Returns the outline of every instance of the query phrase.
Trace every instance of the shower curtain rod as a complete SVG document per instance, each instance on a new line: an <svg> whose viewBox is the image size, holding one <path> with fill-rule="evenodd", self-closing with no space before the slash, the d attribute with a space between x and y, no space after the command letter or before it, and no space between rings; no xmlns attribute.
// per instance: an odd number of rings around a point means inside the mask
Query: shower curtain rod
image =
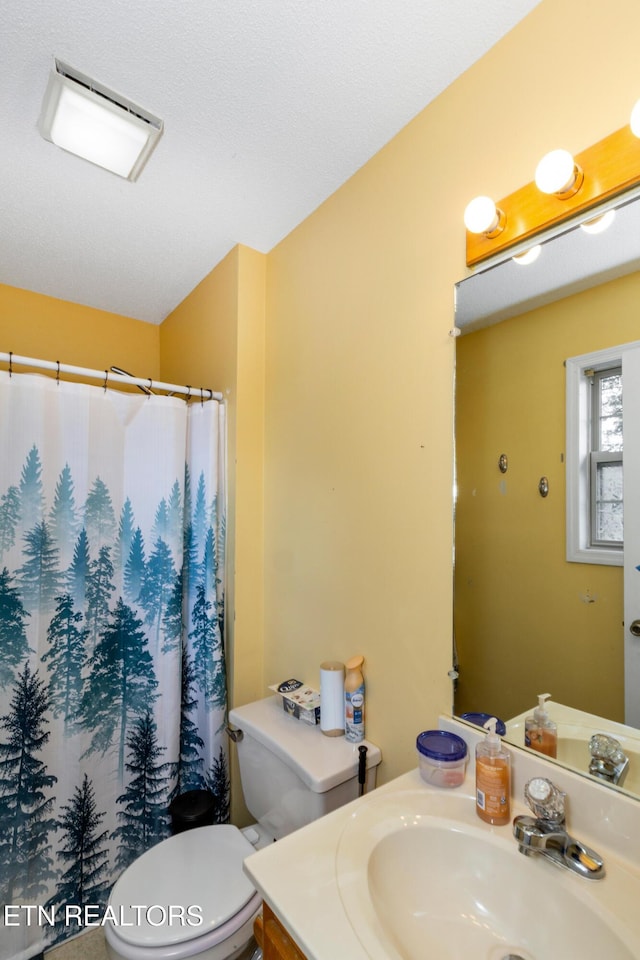
<svg viewBox="0 0 640 960"><path fill-rule="evenodd" d="M208 399L223 400L223 395L208 388L185 386L167 383L149 378L138 378L122 372L118 372L113 368L103 371L60 363L59 361L52 361L22 356L12 353L0 353L0 361L9 364L9 370L11 374L13 364L23 365L41 369L51 370L58 374L65 373L101 380L105 388L111 383L126 383L140 387L144 390L150 392L155 388L167 392L185 395L189 398L204 400Z"/></svg>

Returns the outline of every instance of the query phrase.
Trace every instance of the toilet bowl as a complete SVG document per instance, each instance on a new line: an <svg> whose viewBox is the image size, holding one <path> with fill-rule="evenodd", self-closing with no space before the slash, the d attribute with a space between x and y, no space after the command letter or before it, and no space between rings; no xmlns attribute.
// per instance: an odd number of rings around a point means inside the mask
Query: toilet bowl
<svg viewBox="0 0 640 960"><path fill-rule="evenodd" d="M252 954L254 920L261 907L260 897L242 871L242 861L255 849L237 828L229 825L216 825L196 828L170 837L148 850L124 872L114 886L109 903L109 918L104 927L108 956L114 960L181 960L192 957L198 960L242 960Z"/></svg>
<svg viewBox="0 0 640 960"><path fill-rule="evenodd" d="M242 870L243 860L255 850L243 832L231 825L212 825L185 830L155 845L125 870L112 889L104 930L108 955L113 960L250 960L254 950L253 922L261 907L260 897ZM258 846L275 841L359 796L360 745L322 735L320 728L286 715L280 697L271 697L233 709L229 714L237 745L240 774L246 805L256 822L253 832ZM365 789L374 789L381 756L379 748L367 741Z"/></svg>

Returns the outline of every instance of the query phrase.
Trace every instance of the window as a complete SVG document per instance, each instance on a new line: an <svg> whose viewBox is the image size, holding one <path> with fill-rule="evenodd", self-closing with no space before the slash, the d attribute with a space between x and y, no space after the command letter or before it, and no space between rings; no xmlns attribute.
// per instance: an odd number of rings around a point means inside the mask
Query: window
<svg viewBox="0 0 640 960"><path fill-rule="evenodd" d="M566 458L567 536L567 561L617 565L623 565L623 433L622 424L623 402L622 358L625 350L637 344L628 344L584 356L572 358L566 361L567 417Z"/></svg>
<svg viewBox="0 0 640 960"><path fill-rule="evenodd" d="M590 543L591 547L606 546L623 547L623 496L622 455L623 445L622 422L622 368L617 367L583 371L591 382L590 391L591 448L590 455Z"/></svg>

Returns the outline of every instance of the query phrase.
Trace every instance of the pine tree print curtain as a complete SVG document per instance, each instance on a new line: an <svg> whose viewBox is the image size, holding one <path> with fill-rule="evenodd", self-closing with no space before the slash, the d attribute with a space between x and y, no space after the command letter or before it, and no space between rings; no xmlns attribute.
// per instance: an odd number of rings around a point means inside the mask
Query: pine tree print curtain
<svg viewBox="0 0 640 960"><path fill-rule="evenodd" d="M226 677L222 637L224 613L225 449L224 407L215 401L187 404L180 399L132 394L32 375L0 373L0 892L0 960L23 960L83 929L86 919L101 919L113 881L136 857L170 834L169 802L180 792L206 787L215 796L217 821L229 820L229 785L225 737Z"/></svg>

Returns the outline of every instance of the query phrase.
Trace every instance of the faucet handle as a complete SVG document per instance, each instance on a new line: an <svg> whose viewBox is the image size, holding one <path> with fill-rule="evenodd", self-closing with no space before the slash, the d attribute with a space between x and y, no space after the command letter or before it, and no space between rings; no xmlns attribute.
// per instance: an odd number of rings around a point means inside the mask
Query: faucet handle
<svg viewBox="0 0 640 960"><path fill-rule="evenodd" d="M557 823L563 823L565 815L564 806L565 793L560 790L549 780L545 778L537 777L526 782L524 793L526 802L537 819Z"/></svg>
<svg viewBox="0 0 640 960"><path fill-rule="evenodd" d="M589 773L606 781L622 786L629 764L629 759L625 753L619 741L613 737L603 733L593 734L589 742L589 748L591 756L589 767Z"/></svg>
<svg viewBox="0 0 640 960"><path fill-rule="evenodd" d="M619 741L613 737L603 733L593 734L588 744L592 758L609 761L616 764L626 759L626 757Z"/></svg>

